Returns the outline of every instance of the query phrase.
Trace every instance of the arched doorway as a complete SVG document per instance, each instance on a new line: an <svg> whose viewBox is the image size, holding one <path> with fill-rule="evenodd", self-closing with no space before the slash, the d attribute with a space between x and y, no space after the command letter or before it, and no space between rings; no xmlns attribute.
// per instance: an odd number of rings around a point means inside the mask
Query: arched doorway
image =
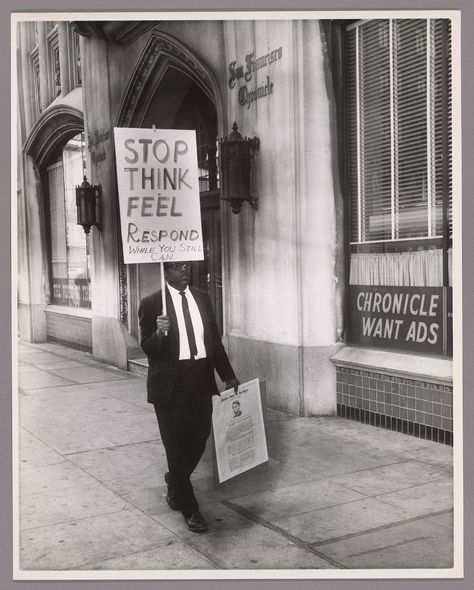
<svg viewBox="0 0 474 590"><path fill-rule="evenodd" d="M41 298L44 315L44 331L41 338L89 350L92 348L91 317L91 300L90 241L76 221L75 186L81 183L85 170L85 146L83 113L77 107L67 103L59 103L47 109L35 124L23 148L35 173L34 191L30 193L29 223L36 225L40 231L30 237L28 248L37 250L36 257L41 260L41 265L30 266L28 270L30 284L41 285ZM75 105L82 102L82 94L77 89L71 103Z"/></svg>
<svg viewBox="0 0 474 590"><path fill-rule="evenodd" d="M130 82L122 107L118 125L126 127L153 127L167 129L192 129L196 130L204 255L204 260L192 263L192 285L208 292L215 311L219 328L222 333L222 272L219 182L217 160L218 114L214 98L216 86L213 81L184 46L168 36L153 34ZM129 328L132 335L138 337L137 309L141 298L160 288L160 270L158 264L128 265L128 313Z"/></svg>

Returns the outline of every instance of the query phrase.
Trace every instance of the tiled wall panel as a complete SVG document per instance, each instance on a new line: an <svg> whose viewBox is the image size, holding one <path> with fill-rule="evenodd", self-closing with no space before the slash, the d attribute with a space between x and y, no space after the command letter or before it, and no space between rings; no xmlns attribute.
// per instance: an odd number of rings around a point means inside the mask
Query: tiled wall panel
<svg viewBox="0 0 474 590"><path fill-rule="evenodd" d="M453 419L453 401L452 386L431 383L358 369L338 366L336 370L337 380L337 405L338 415L443 443L452 445Z"/></svg>

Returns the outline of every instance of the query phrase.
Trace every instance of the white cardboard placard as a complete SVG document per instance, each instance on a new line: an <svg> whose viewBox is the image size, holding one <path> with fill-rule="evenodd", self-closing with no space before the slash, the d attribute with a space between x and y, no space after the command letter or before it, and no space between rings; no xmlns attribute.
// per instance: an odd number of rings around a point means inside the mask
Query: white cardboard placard
<svg viewBox="0 0 474 590"><path fill-rule="evenodd" d="M261 401L259 380L255 379L240 385L236 393L233 388L222 392L220 396L213 396L213 430L216 459L219 483L223 482L268 461L268 453Z"/></svg>
<svg viewBox="0 0 474 590"><path fill-rule="evenodd" d="M200 260L204 259L199 193L199 179L195 130L131 128L114 128L117 175L124 263L137 263Z"/></svg>

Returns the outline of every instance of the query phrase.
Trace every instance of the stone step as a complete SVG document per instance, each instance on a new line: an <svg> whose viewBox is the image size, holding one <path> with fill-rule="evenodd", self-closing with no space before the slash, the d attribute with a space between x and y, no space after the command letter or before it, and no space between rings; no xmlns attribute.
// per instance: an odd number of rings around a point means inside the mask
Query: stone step
<svg viewBox="0 0 474 590"><path fill-rule="evenodd" d="M148 368L148 361L146 357L142 357L140 358L128 359L128 371L134 374L142 376L146 376Z"/></svg>

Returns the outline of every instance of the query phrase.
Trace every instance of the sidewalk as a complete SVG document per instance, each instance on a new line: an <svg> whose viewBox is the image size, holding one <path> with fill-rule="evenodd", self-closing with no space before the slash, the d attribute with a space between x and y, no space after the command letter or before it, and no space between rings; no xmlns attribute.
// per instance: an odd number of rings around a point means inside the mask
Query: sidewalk
<svg viewBox="0 0 474 590"><path fill-rule="evenodd" d="M214 490L209 447L192 479L210 531L199 536L186 530L181 514L170 510L165 501L166 460L152 406L146 403L145 379L94 361L91 355L53 344L19 345L20 568L24 570L318 569L363 568L441 568L452 567L452 448L339 418L300 418L280 411L268 410L269 464L258 472Z"/></svg>

